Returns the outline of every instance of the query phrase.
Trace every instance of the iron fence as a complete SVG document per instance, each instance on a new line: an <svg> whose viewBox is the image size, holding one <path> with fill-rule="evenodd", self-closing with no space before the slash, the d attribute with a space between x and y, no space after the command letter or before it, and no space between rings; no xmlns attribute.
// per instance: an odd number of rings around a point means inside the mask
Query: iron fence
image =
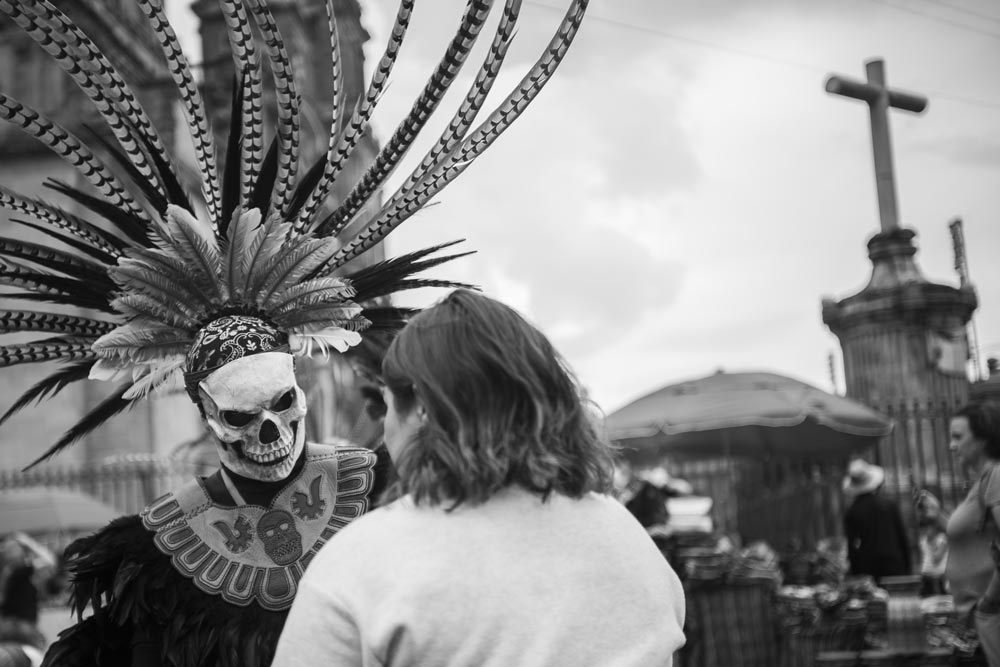
<svg viewBox="0 0 1000 667"><path fill-rule="evenodd" d="M198 463L181 459L140 454L120 456L112 461L72 467L67 466L59 467L51 466L24 471L18 470L0 470L0 491L19 488L37 486L78 491L89 494L116 508L124 514L135 514L156 498L189 479L197 471Z"/></svg>

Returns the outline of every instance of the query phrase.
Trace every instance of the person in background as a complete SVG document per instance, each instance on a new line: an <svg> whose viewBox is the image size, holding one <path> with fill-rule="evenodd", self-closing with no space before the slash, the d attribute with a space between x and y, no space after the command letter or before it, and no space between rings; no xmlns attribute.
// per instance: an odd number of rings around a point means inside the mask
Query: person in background
<svg viewBox="0 0 1000 667"><path fill-rule="evenodd" d="M989 401L975 401L960 407L951 417L949 446L967 479L974 482L966 496L950 515L941 511L940 501L930 493L921 494L921 503L938 516L938 523L946 528L949 552L945 575L959 615L967 617L975 626L982 651L990 667L1000 667L1000 551L997 546L1000 539L1000 404Z"/></svg>
<svg viewBox="0 0 1000 667"><path fill-rule="evenodd" d="M40 665L46 641L38 626L39 602L39 592L35 582L35 566L28 549L19 541L16 535L10 534L0 540L0 667Z"/></svg>
<svg viewBox="0 0 1000 667"><path fill-rule="evenodd" d="M910 548L900 509L894 502L879 493L885 478L884 469L857 458L851 462L842 487L846 496L853 499L845 514L844 524L850 575L869 575L877 579L889 576L911 575Z"/></svg>
<svg viewBox="0 0 1000 667"><path fill-rule="evenodd" d="M925 507L926 501L923 496L918 496L916 506L919 532L918 545L921 558L920 571L922 581L921 592L922 597L945 594L947 590L945 579L945 574L948 552L948 544L945 530L939 519L940 507L929 509Z"/></svg>
<svg viewBox="0 0 1000 667"><path fill-rule="evenodd" d="M385 667L630 666L671 665L674 652L683 644L684 596L680 581L641 525L610 495L612 471L610 447L598 434L572 373L544 335L509 307L472 291L458 290L412 319L392 344L382 365L386 401L385 440L399 477L389 492L394 501L355 520L319 552L304 576L277 648L273 667L380 664Z"/></svg>

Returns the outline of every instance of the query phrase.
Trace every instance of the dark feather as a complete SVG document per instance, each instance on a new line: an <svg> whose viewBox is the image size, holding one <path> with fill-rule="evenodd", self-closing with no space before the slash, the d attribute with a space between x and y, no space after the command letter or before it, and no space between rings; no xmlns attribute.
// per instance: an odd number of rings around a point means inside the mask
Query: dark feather
<svg viewBox="0 0 1000 667"><path fill-rule="evenodd" d="M271 663L278 638L287 615L287 611L267 611L254 604L243 607L226 602L221 596L205 594L171 565L169 556L160 552L138 515L117 518L95 534L76 541L65 550L67 567L71 577L71 601L74 609L95 608L95 614L64 633L48 652L66 660L48 663L53 667L80 667L84 664L94 665L93 653L85 653L91 646L99 645L110 653L99 664L127 667L132 664L127 651L134 627L155 628L153 639L162 643L167 659L163 665L235 667L266 667Z"/></svg>
<svg viewBox="0 0 1000 667"><path fill-rule="evenodd" d="M471 254L471 252L445 256L428 260L424 258L442 249L461 243L461 239L412 252L367 266L346 276L356 291L355 300L362 302L391 293L397 283L417 273L444 263L453 259Z"/></svg>
<svg viewBox="0 0 1000 667"><path fill-rule="evenodd" d="M129 240L138 245L145 247L150 245L148 234L146 230L146 222L127 213L102 200L89 195L63 182L53 179L48 179L44 185L72 199L111 223L115 228L123 233Z"/></svg>
<svg viewBox="0 0 1000 667"><path fill-rule="evenodd" d="M58 229L41 225L28 221L17 218L11 218L10 221L35 230L90 256L95 260L103 264L112 265L116 262L116 256L112 255L104 250L96 247L73 236L61 233Z"/></svg>
<svg viewBox="0 0 1000 667"><path fill-rule="evenodd" d="M0 285L4 285L31 290L28 294L17 294L5 293L4 297L65 304L111 312L109 305L109 295L93 284L37 271L31 271L18 268L0 268Z"/></svg>
<svg viewBox="0 0 1000 667"><path fill-rule="evenodd" d="M372 333L377 331L394 332L402 328L412 316L419 312L419 309L387 306L373 306L364 309L360 314L371 322L370 326L366 333Z"/></svg>
<svg viewBox="0 0 1000 667"><path fill-rule="evenodd" d="M158 172L165 188L168 202L185 209L193 215L194 209L185 190L178 180L175 170L166 157L152 146L144 135L139 135ZM165 214L166 206L161 210L157 209L161 216Z"/></svg>
<svg viewBox="0 0 1000 667"><path fill-rule="evenodd" d="M103 230L60 208L36 199L23 196L0 186L0 207L29 216L38 221L67 232L87 241L90 245L116 255L123 245L121 240L108 234Z"/></svg>
<svg viewBox="0 0 1000 667"><path fill-rule="evenodd" d="M287 203L288 194L294 183L299 161L300 125L299 99L295 86L295 78L291 63L277 24L267 3L258 1L249 3L252 13L262 38L261 42L268 55L274 86L277 111L276 134L276 152L272 168L275 173L264 178L263 173L257 175L255 189L259 190L261 182L268 183L272 194L267 204L257 207L266 215L265 209L273 203L278 214L283 216ZM261 166L262 173L269 169L266 161ZM257 199L255 193L251 199Z"/></svg>
<svg viewBox="0 0 1000 667"><path fill-rule="evenodd" d="M240 203L241 194L240 175L241 164L240 163L242 136L243 132L241 111L244 99L244 90L249 73L245 68L239 81L234 75L229 135L228 139L222 186L222 209L217 223L218 227L217 233L220 238L225 238L227 229L235 209Z"/></svg>
<svg viewBox="0 0 1000 667"><path fill-rule="evenodd" d="M97 285L106 284L109 288L112 284L107 275L107 268L94 262L63 251L26 241L4 237L0 237L0 256L5 256L14 259L35 264L80 280L93 280Z"/></svg>
<svg viewBox="0 0 1000 667"><path fill-rule="evenodd" d="M26 332L28 331L56 333L71 336L99 337L114 328L116 324L108 321L73 315L49 312L42 312L31 310L0 310L0 333Z"/></svg>
<svg viewBox="0 0 1000 667"><path fill-rule="evenodd" d="M51 338L24 344L0 346L0 367L4 368L25 363L36 363L50 361L67 361L83 358L96 358L90 347L91 339L84 342L71 342L57 338Z"/></svg>
<svg viewBox="0 0 1000 667"><path fill-rule="evenodd" d="M25 33L50 55L72 78L93 103L97 111L123 147L131 156L135 166L152 177L152 171L126 120L152 133L148 119L142 111L131 92L107 59L96 47L91 40L58 9L49 3L36 0L35 2L1 2L0 9L22 27Z"/></svg>
<svg viewBox="0 0 1000 667"><path fill-rule="evenodd" d="M434 168L465 136L485 102L499 74L511 43L521 4L521 0L507 0L489 52L480 67L479 71L464 100L439 138L437 142L425 155L418 166L414 169L398 191L405 192L414 187L422 177ZM336 228L332 233L337 234Z"/></svg>
<svg viewBox="0 0 1000 667"><path fill-rule="evenodd" d="M312 192L323 176L327 164L328 158L327 154L323 152L298 183L295 189L286 211L286 218L291 220L295 218L308 200Z"/></svg>
<svg viewBox="0 0 1000 667"><path fill-rule="evenodd" d="M54 152L76 168L104 197L116 205L130 210L133 214L141 216L145 214L116 176L74 135L36 110L0 92L0 117L14 124L44 144Z"/></svg>
<svg viewBox="0 0 1000 667"><path fill-rule="evenodd" d="M392 173L438 106L458 74L478 36L490 10L490 3L484 0L471 0L468 4L460 26L435 70L408 114L398 126L358 184L353 189L345 201L329 216L319 223L316 229L318 234L331 234L345 226Z"/></svg>
<svg viewBox="0 0 1000 667"><path fill-rule="evenodd" d="M214 142L209 120L202 98L175 32L169 23L163 5L157 0L140 0L138 4L149 20L151 26L162 48L171 76L178 87L178 91L188 122L202 179L202 190L211 219L215 221L218 215L219 199L219 185Z"/></svg>
<svg viewBox="0 0 1000 667"><path fill-rule="evenodd" d="M120 385L105 399L65 433L58 441L26 467L25 471L49 459L77 440L86 435L126 409L132 406L133 402L122 397L132 385L131 380Z"/></svg>
<svg viewBox="0 0 1000 667"><path fill-rule="evenodd" d="M380 212L342 248L330 263L333 268L342 266L382 241L388 233L426 204L433 196L456 178L512 124L535 98L554 73L577 34L589 0L573 0L544 53L517 86L483 123L457 146L431 171L406 190L398 190Z"/></svg>
<svg viewBox="0 0 1000 667"><path fill-rule="evenodd" d="M338 109L334 108L334 120L333 139L327 151L327 161L321 178L310 194L309 199L297 214L294 222L296 233L312 225L312 219L318 207L324 202L335 179L352 155L359 141L369 130L369 121L377 103L385 88L406 34L415 0L401 0L386 48L374 70L366 92L357 102L348 123L343 124L337 116ZM333 61L335 85L339 66L338 46L333 43ZM335 36L335 17L331 15L331 34ZM328 16L330 7L328 3Z"/></svg>
<svg viewBox="0 0 1000 667"><path fill-rule="evenodd" d="M248 208L257 208L261 213L262 220L268 216L271 200L271 194L274 188L278 165L278 142L276 137L271 143L267 153L262 163L254 188Z"/></svg>
<svg viewBox="0 0 1000 667"><path fill-rule="evenodd" d="M69 364L38 382L20 396L0 418L0 424L4 423L13 415L33 402L37 403L54 396L71 383L88 379L90 370L94 363L91 359L70 362Z"/></svg>
<svg viewBox="0 0 1000 667"><path fill-rule="evenodd" d="M135 166L132 161L121 149L88 126L85 126L96 141L100 142L115 161L129 176L131 180L141 191L151 206L158 211L165 211L167 202L157 183L143 175Z"/></svg>
<svg viewBox="0 0 1000 667"><path fill-rule="evenodd" d="M15 299L39 303L52 303L90 309L108 313L115 312L107 303L105 298L91 299L85 296L77 295L58 295L50 293L22 292L24 293L4 293L3 298L8 299Z"/></svg>

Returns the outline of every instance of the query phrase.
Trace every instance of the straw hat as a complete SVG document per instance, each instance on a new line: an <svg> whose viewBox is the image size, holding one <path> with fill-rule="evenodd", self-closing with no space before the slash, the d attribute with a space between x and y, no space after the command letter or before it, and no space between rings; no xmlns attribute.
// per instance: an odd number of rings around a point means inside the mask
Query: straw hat
<svg viewBox="0 0 1000 667"><path fill-rule="evenodd" d="M855 496L873 492L883 484L885 477L885 472L883 468L860 459L852 460L848 469L848 473L843 482L843 490L846 494Z"/></svg>

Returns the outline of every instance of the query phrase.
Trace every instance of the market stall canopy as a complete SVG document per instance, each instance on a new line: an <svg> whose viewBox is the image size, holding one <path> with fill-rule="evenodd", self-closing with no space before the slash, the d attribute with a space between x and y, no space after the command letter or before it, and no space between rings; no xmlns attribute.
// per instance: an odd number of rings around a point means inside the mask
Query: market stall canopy
<svg viewBox="0 0 1000 667"><path fill-rule="evenodd" d="M667 386L636 400L607 416L605 424L610 438L623 447L623 455L632 460L650 461L668 456L690 458L712 458L732 456L766 459L772 457L827 459L843 457L872 445L892 431L892 420L856 401L828 393L794 379L766 372L720 373L703 378Z"/></svg>
<svg viewBox="0 0 1000 667"><path fill-rule="evenodd" d="M123 513L92 496L81 492L36 486L0 491L0 533L22 532L32 534L65 531L79 531L95 529L102 527Z"/></svg>

